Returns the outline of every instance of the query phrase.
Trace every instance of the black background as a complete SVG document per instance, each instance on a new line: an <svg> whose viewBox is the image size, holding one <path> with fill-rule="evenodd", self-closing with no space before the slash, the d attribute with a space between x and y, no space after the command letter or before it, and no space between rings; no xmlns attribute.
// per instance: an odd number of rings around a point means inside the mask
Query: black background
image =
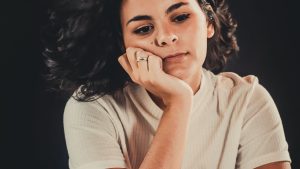
<svg viewBox="0 0 300 169"><path fill-rule="evenodd" d="M1 49L0 58L1 100L0 105L1 121L0 126L1 134L0 139L1 169L12 168L47 169L68 169L68 157L63 132L62 118L63 110L66 100L55 93L46 92L46 85L41 76L45 69L41 55L42 47L39 35L41 25L45 24L46 18L47 1L12 1L7 4L1 3ZM269 91L278 107L282 119L292 161L293 168L300 168L299 151L300 153L299 138L299 98L299 67L298 63L299 51L299 18L296 1L262 0L244 0L236 1L230 0L232 14L238 21L239 25L237 33L240 49L239 57L228 64L227 70L236 72L241 75L254 74L259 78L261 84Z"/></svg>

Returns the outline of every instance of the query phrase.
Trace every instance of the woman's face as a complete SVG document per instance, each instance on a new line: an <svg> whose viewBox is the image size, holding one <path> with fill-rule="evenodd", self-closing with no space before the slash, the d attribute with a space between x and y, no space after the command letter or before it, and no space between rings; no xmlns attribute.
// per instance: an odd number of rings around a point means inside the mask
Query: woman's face
<svg viewBox="0 0 300 169"><path fill-rule="evenodd" d="M190 81L196 77L201 73L201 69L206 56L207 44L207 38L212 37L214 33L213 26L207 22L206 17L196 0L123 0L121 8L121 22L125 47L130 47L141 48L146 51L150 52L162 58L163 62L163 70L167 73L186 81ZM175 55L176 57L171 57Z"/></svg>

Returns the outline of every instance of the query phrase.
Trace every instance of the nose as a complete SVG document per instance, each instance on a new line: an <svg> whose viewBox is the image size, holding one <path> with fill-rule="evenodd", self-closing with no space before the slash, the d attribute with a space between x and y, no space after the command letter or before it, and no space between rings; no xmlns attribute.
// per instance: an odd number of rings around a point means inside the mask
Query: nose
<svg viewBox="0 0 300 169"><path fill-rule="evenodd" d="M159 32L158 33L156 39L155 38L156 45L161 47L171 45L177 42L178 40L178 36L176 34L169 30L163 30Z"/></svg>

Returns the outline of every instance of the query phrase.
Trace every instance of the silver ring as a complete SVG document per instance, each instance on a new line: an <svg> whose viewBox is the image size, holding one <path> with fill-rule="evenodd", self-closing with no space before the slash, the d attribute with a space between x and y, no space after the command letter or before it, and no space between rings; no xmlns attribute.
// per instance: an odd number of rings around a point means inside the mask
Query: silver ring
<svg viewBox="0 0 300 169"><path fill-rule="evenodd" d="M136 59L137 62L144 61L148 61L148 56L146 57L137 56Z"/></svg>

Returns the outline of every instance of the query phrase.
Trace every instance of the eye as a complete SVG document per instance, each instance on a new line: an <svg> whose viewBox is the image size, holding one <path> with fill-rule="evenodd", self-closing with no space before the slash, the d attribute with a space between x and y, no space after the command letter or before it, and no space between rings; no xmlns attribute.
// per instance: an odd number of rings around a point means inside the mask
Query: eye
<svg viewBox="0 0 300 169"><path fill-rule="evenodd" d="M140 35L146 34L150 32L151 32L154 27L153 25L146 25L148 26L144 26L140 27L133 31L135 34L142 34Z"/></svg>
<svg viewBox="0 0 300 169"><path fill-rule="evenodd" d="M173 21L176 22L183 22L190 17L190 14L183 14L179 15L173 18Z"/></svg>

